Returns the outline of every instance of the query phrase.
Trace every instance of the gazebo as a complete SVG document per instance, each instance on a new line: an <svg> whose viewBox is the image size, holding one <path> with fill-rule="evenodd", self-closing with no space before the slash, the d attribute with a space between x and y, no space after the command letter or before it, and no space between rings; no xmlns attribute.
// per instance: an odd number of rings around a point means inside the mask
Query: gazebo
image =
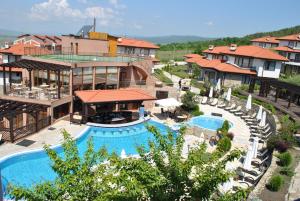
<svg viewBox="0 0 300 201"><path fill-rule="evenodd" d="M82 104L81 112L79 111L77 112L81 113L83 123L90 121L98 123L108 123L127 122L133 120L132 115L133 112L137 112L142 105L143 101L151 101L157 99L146 92L144 90L131 88L126 89L108 90L95 90L75 91L75 96ZM71 113L71 122L73 118Z"/></svg>

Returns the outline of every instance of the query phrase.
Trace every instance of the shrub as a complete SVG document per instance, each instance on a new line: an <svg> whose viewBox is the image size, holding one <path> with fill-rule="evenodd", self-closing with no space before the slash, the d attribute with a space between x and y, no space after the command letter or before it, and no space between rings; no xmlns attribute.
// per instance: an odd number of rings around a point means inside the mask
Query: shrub
<svg viewBox="0 0 300 201"><path fill-rule="evenodd" d="M223 123L222 127L218 129L217 128L217 132L223 134L223 135L227 135L228 131L230 127L229 123L226 119Z"/></svg>
<svg viewBox="0 0 300 201"><path fill-rule="evenodd" d="M289 166L292 162L292 157L290 153L289 152L286 152L279 154L278 157L280 161L279 162L280 165L283 166Z"/></svg>
<svg viewBox="0 0 300 201"><path fill-rule="evenodd" d="M187 111L190 112L194 110L196 110L197 106L198 106L197 101L196 103L194 96L195 98L195 94L189 91L188 91L183 95L182 100L182 104L183 102L182 108ZM199 111L199 106L198 109Z"/></svg>
<svg viewBox="0 0 300 201"><path fill-rule="evenodd" d="M277 175L273 176L272 177L267 185L267 188L272 191L279 191L284 182L283 178L281 177L283 176Z"/></svg>
<svg viewBox="0 0 300 201"><path fill-rule="evenodd" d="M270 138L267 142L267 147L272 150L272 149L276 149L280 152L284 152L289 148L293 146L296 142L295 137L294 138L293 134L285 133L280 133L280 134L272 136Z"/></svg>
<svg viewBox="0 0 300 201"><path fill-rule="evenodd" d="M228 152L231 148L231 140L227 137L226 136L222 138L218 141L217 146L217 150L221 152Z"/></svg>
<svg viewBox="0 0 300 201"><path fill-rule="evenodd" d="M289 167L284 167L280 170L280 174L285 175L289 177L291 177L295 174L293 170Z"/></svg>
<svg viewBox="0 0 300 201"><path fill-rule="evenodd" d="M234 134L230 132L229 133L228 132L226 136L232 141L234 137Z"/></svg>

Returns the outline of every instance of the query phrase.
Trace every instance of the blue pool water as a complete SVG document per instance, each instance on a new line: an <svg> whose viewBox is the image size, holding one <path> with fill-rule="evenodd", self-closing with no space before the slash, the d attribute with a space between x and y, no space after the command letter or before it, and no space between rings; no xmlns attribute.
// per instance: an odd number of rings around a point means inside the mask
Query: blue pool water
<svg viewBox="0 0 300 201"><path fill-rule="evenodd" d="M188 122L189 125L196 126L207 129L215 131L219 128L222 127L223 123L224 123L225 119L218 117L202 115L200 116L194 117L189 121ZM230 126L232 126L231 123Z"/></svg>
<svg viewBox="0 0 300 201"><path fill-rule="evenodd" d="M94 144L95 150L99 150L101 147L105 146L109 152L115 152L120 154L123 148L125 150L127 155L137 154L136 147L139 145L144 145L147 149L148 140L154 138L152 133L151 133L146 129L146 125L153 125L163 133L161 134L167 134L168 130L168 127L152 120L148 120L147 124L143 123L137 124L132 126L116 128L91 127L80 137L76 141L80 155L82 156L87 148L87 140L91 137ZM56 175L50 166L50 161L45 151L41 150L40 151L17 155L10 158L0 163L1 174L3 185L7 185L8 181L11 183L29 187L37 183L48 180L52 181L55 179ZM63 149L59 146L54 149L58 152L60 156L63 156Z"/></svg>
<svg viewBox="0 0 300 201"><path fill-rule="evenodd" d="M142 145L147 149L148 147L148 141L154 139L154 135L146 129L146 125L153 125L165 135L170 130L166 125L150 120L145 123L141 123L134 125L125 127L113 128L93 127L89 127L76 141L80 156L82 157L87 148L87 140L92 138L95 150L98 150L104 146L107 148L108 152L115 152L119 155L123 148L128 156L137 154L136 147ZM28 187L43 181L53 181L56 176L50 165L50 160L44 150L40 150L34 152L18 154L0 162L0 167L3 185L4 187L9 183L16 184ZM193 118L187 122L190 125L197 126L212 130L216 130L222 126L224 119L210 116L199 116ZM63 156L63 151L61 146L56 146L55 149L60 156Z"/></svg>

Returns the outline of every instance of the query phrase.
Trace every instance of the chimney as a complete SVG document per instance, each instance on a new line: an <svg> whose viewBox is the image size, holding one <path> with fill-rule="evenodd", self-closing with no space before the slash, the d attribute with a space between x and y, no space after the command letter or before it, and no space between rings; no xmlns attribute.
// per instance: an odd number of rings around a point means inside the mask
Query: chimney
<svg viewBox="0 0 300 201"><path fill-rule="evenodd" d="M122 42L122 38L118 38L118 40L117 38L118 42Z"/></svg>
<svg viewBox="0 0 300 201"><path fill-rule="evenodd" d="M300 32L298 35L298 39L300 39Z"/></svg>
<svg viewBox="0 0 300 201"><path fill-rule="evenodd" d="M214 49L214 45L209 45L209 50L213 50Z"/></svg>
<svg viewBox="0 0 300 201"><path fill-rule="evenodd" d="M8 42L5 42L5 46L4 44L5 49L9 48L9 46Z"/></svg>
<svg viewBox="0 0 300 201"><path fill-rule="evenodd" d="M96 18L94 16L93 27L93 32L96 32Z"/></svg>
<svg viewBox="0 0 300 201"><path fill-rule="evenodd" d="M229 48L231 52L232 51L235 51L237 48L237 44L231 44Z"/></svg>

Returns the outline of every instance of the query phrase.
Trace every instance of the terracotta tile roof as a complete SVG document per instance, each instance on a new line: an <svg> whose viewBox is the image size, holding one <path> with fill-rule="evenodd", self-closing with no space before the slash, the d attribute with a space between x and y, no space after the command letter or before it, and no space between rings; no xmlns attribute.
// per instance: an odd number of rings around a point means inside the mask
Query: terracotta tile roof
<svg viewBox="0 0 300 201"><path fill-rule="evenodd" d="M295 49L285 46L280 46L273 48L274 50L279 51L292 52L296 53L300 53L300 49Z"/></svg>
<svg viewBox="0 0 300 201"><path fill-rule="evenodd" d="M235 73L239 74L243 74L256 75L256 71L255 71L248 69L238 67L233 64L227 63L217 59L211 60L206 59L202 58L197 58L193 57L195 58L190 58L186 60L187 62L191 63L195 63L201 67L202 68L208 68L216 70L222 72Z"/></svg>
<svg viewBox="0 0 300 201"><path fill-rule="evenodd" d="M153 44L153 43L146 41L134 39L126 38L119 38L118 40L118 44L116 45L120 46L124 46L137 47L153 49L159 49L159 46Z"/></svg>
<svg viewBox="0 0 300 201"><path fill-rule="evenodd" d="M229 50L231 49L227 46L221 46L215 47L211 50L208 49L203 51L205 53L218 54L233 55L240 56L244 56L256 58L269 59L283 61L288 61L286 58L276 53L271 50L264 48L256 46L252 46L250 45L248 46L239 46L235 49L237 50Z"/></svg>
<svg viewBox="0 0 300 201"><path fill-rule="evenodd" d="M28 47L35 47L37 46L26 44L15 44L9 47L10 48L2 49L0 51L0 53L4 53L16 55L25 55L25 48Z"/></svg>
<svg viewBox="0 0 300 201"><path fill-rule="evenodd" d="M300 41L300 33L296 34L280 37L276 39L278 40L287 40L296 41Z"/></svg>
<svg viewBox="0 0 300 201"><path fill-rule="evenodd" d="M11 70L13 72L22 72L22 69L20 68L12 67ZM6 66L5 70L8 74L9 72L9 68L7 67ZM0 71L2 72L3 71L3 67L0 67ZM7 76L8 78L8 75Z"/></svg>
<svg viewBox="0 0 300 201"><path fill-rule="evenodd" d="M108 90L93 90L75 91L75 95L79 97L84 103L89 103L108 102L121 102L134 101L155 100L156 98L150 95L149 95L144 91L140 89L126 88L128 89Z"/></svg>
<svg viewBox="0 0 300 201"><path fill-rule="evenodd" d="M268 43L279 44L279 40L278 42L277 37L268 36L264 36L266 37L256 38L251 40L251 42L261 42Z"/></svg>
<svg viewBox="0 0 300 201"><path fill-rule="evenodd" d="M202 59L202 56L198 54L188 54L183 56L186 58L192 58L201 57Z"/></svg>

